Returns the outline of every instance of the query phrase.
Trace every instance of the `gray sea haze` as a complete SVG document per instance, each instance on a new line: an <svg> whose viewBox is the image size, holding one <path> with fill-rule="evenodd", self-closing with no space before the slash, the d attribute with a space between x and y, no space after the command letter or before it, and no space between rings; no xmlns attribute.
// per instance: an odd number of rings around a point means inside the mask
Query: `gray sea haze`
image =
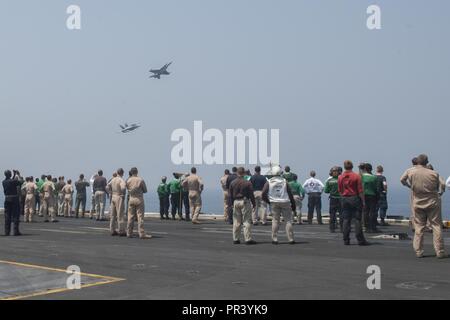
<svg viewBox="0 0 450 320"><path fill-rule="evenodd" d="M410 191L406 188L391 188L388 197L389 208L388 215L392 215L408 217L410 210L409 200L410 198ZM202 195L203 203L203 208L202 212L210 214L222 214L223 210L223 198L221 190L217 189L206 189ZM159 212L159 202L156 191L156 188L150 188L149 193L145 195L146 212ZM443 204L443 218L450 221L450 192L446 192L442 198ZM328 200L326 195L324 195L322 204L323 212L328 212ZM304 200L302 213L306 213L307 200ZM3 192L0 196L0 204L3 204L4 199ZM90 202L89 199L87 207L90 208Z"/></svg>

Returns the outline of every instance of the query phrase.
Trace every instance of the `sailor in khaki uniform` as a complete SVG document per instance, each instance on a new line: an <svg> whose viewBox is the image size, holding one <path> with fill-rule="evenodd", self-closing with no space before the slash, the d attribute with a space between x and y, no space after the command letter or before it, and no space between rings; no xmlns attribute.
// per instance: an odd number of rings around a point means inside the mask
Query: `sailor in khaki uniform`
<svg viewBox="0 0 450 320"><path fill-rule="evenodd" d="M57 215L59 216L63 216L65 211L64 204L65 206L65 202L63 189L65 185L64 178L62 175L61 177L59 177L57 182L55 185L55 192L57 196L57 204L56 202L57 208Z"/></svg>
<svg viewBox="0 0 450 320"><path fill-rule="evenodd" d="M252 212L256 205L252 183L244 179L245 173L245 169L241 167L237 170L237 178L234 179L229 186L229 204L233 210L233 244L240 244L240 240L242 224L244 228L244 237L246 245L253 245L257 243L252 238L251 227L252 229Z"/></svg>
<svg viewBox="0 0 450 320"><path fill-rule="evenodd" d="M406 170L400 179L401 184L411 189L411 182L408 180L411 173L413 171L418 167L418 159L419 158L415 157L412 160L412 167ZM413 193L411 191L410 198L411 211L410 218L410 226L412 230L415 230L414 223L414 214L412 208Z"/></svg>
<svg viewBox="0 0 450 320"><path fill-rule="evenodd" d="M196 168L192 168L191 173L183 182L182 186L188 189L189 193L189 198L190 210L192 213L192 224L199 224L198 220L202 205L201 194L204 188L203 183L201 178L196 174L197 172Z"/></svg>
<svg viewBox="0 0 450 320"><path fill-rule="evenodd" d="M64 198L64 202L63 211L64 217L71 217L72 215L73 200L73 196L74 190L72 184L72 180L69 179L62 189L63 196Z"/></svg>
<svg viewBox="0 0 450 320"><path fill-rule="evenodd" d="M292 213L296 211L296 206L294 198L287 180L281 176L281 167L276 166L271 169L273 177L265 184L262 196L263 200L271 205L273 218L272 225L272 243L276 245L278 242L278 233L281 215L286 223L286 233L290 244L295 244L292 222Z"/></svg>
<svg viewBox="0 0 450 320"><path fill-rule="evenodd" d="M52 181L52 176L48 174L47 179L43 185L43 193L42 204L43 210L44 222L49 222L48 218L50 217L51 221L54 222L58 222L58 220L56 220L55 205L55 200L54 195L55 187L53 182Z"/></svg>
<svg viewBox="0 0 450 320"><path fill-rule="evenodd" d="M132 168L130 171L131 177L129 177L126 183L127 190L129 195L128 210L128 214L127 237L132 239L134 226L134 221L137 216L138 223L138 227L139 237L142 239L150 239L151 236L145 234L144 225L144 216L145 210L144 197L144 193L147 193L147 188L145 183L143 179L138 176L138 172L137 168Z"/></svg>
<svg viewBox="0 0 450 320"><path fill-rule="evenodd" d="M229 194L228 190L226 186L226 182L230 174L230 172L227 168L224 173L224 175L220 180L220 182L223 194L224 206L224 218L226 222L228 219L228 214L229 210L228 201Z"/></svg>
<svg viewBox="0 0 450 320"><path fill-rule="evenodd" d="M28 177L26 180L25 189L26 194L24 210L24 221L27 222L33 222L33 216L35 212L35 195L37 188L34 182L32 177Z"/></svg>
<svg viewBox="0 0 450 320"><path fill-rule="evenodd" d="M112 179L108 184L107 189L111 196L110 219L110 231L112 236L126 236L126 232L125 230L126 226L125 217L125 202L126 184L123 178L124 170L121 168L117 170L117 176Z"/></svg>
<svg viewBox="0 0 450 320"><path fill-rule="evenodd" d="M408 174L408 181L410 182L412 193L412 209L414 213L415 236L413 244L417 257L422 258L424 252L423 248L424 234L424 229L429 221L433 232L433 242L435 251L438 258L442 258L446 257L444 247L444 242L442 236L442 218L439 192L441 187L441 181L438 173L427 168L428 158L425 154L418 157L418 165L415 170L411 170Z"/></svg>

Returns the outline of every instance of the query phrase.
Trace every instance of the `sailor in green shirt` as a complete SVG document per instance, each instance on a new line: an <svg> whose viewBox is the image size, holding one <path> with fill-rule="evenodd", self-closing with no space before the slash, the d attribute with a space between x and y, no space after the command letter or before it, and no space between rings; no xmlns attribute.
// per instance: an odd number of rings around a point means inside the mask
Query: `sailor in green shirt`
<svg viewBox="0 0 450 320"><path fill-rule="evenodd" d="M337 226L337 214L339 214L339 222L341 233L343 230L343 221L341 203L341 196L338 190L338 186L339 168L334 166L330 171L330 178L326 181L324 191L327 194L329 194L329 212L330 218L329 225L331 233L334 233Z"/></svg>
<svg viewBox="0 0 450 320"><path fill-rule="evenodd" d="M182 216L181 207L181 183L179 178L177 178L177 174L174 173L174 178L169 182L168 186L170 194L171 210L172 219L175 220L177 211L181 221Z"/></svg>
<svg viewBox="0 0 450 320"><path fill-rule="evenodd" d="M295 174L291 172L291 168L288 166L286 166L284 172L284 174L282 176L288 183L294 181L294 176Z"/></svg>
<svg viewBox="0 0 450 320"><path fill-rule="evenodd" d="M43 200L43 187L46 180L46 176L44 175L42 175L40 179L38 179L36 183L37 189L37 191L39 195L39 217L43 217L43 211L42 213L43 207L41 204L41 203Z"/></svg>
<svg viewBox="0 0 450 320"><path fill-rule="evenodd" d="M169 220L169 205L170 207L169 201L169 197L170 193L169 186L166 182L167 182L167 177L162 177L161 182L158 187L157 190L158 195L160 203L160 212L161 220L165 219Z"/></svg>
<svg viewBox="0 0 450 320"><path fill-rule="evenodd" d="M302 207L302 201L305 197L305 193L304 189L301 184L297 182L298 178L297 174L292 174L291 181L288 181L288 182L296 204L296 212L294 212L294 218L297 217L298 224L302 224L302 215L301 211Z"/></svg>
<svg viewBox="0 0 450 320"><path fill-rule="evenodd" d="M378 180L376 176L372 174L372 165L368 163L360 164L360 171L361 173L365 199L365 206L363 210L363 220L366 232L371 233L376 233L380 232L377 228L377 204L379 199L380 191Z"/></svg>
<svg viewBox="0 0 450 320"><path fill-rule="evenodd" d="M246 172L244 176L244 180L249 181L250 181L250 180L252 176L250 170L246 170Z"/></svg>

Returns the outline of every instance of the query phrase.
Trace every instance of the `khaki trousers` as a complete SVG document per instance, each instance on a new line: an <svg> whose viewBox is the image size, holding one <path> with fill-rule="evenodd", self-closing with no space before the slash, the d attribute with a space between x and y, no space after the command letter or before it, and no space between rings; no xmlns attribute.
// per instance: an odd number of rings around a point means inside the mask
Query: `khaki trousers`
<svg viewBox="0 0 450 320"><path fill-rule="evenodd" d="M429 222L431 226L433 233L433 243L435 251L437 255L443 255L445 252L444 246L444 242L442 236L442 222L441 209L440 205L435 206L437 207L425 209L421 208L413 207L414 213L414 221L415 233L413 245L415 251L417 255L423 255L424 229L427 225L427 222Z"/></svg>
<svg viewBox="0 0 450 320"><path fill-rule="evenodd" d="M44 194L42 191L40 194L39 192L40 202L39 215L40 216L42 217L43 215L44 210L43 210Z"/></svg>
<svg viewBox="0 0 450 320"><path fill-rule="evenodd" d="M144 223L144 215L145 211L144 198L130 197L128 204L128 219L127 232L127 236L131 237L133 234L134 225L134 221L137 217L138 225L138 230L140 238L145 236Z"/></svg>
<svg viewBox="0 0 450 320"><path fill-rule="evenodd" d="M246 199L241 200L235 200L233 207L233 241L237 241L240 239L242 224L244 225L244 238L246 242L252 240L251 230L252 224L252 207L250 201Z"/></svg>
<svg viewBox="0 0 450 320"><path fill-rule="evenodd" d="M65 215L65 203L66 205L64 193L58 193L57 200L57 215L60 216Z"/></svg>
<svg viewBox="0 0 450 320"><path fill-rule="evenodd" d="M33 222L33 216L35 212L35 196L32 194L27 194L25 199L24 208L24 221L27 222Z"/></svg>
<svg viewBox="0 0 450 320"><path fill-rule="evenodd" d="M114 195L113 193L112 197L110 213L110 232L113 233L117 232L117 226L119 230L118 232L121 233L125 233L126 224L125 223L125 219L124 196L120 195Z"/></svg>
<svg viewBox="0 0 450 320"><path fill-rule="evenodd" d="M65 197L64 195L63 211L64 217L71 217L72 215L73 199L72 195L66 195Z"/></svg>
<svg viewBox="0 0 450 320"><path fill-rule="evenodd" d="M302 206L302 200L300 195L295 195L293 196L296 206L296 212L295 212L297 216L301 219L302 212L301 214Z"/></svg>
<svg viewBox="0 0 450 320"><path fill-rule="evenodd" d="M199 215L201 211L202 206L202 202L200 193L191 191L189 194L189 202L190 210L192 214L192 222L198 222Z"/></svg>
<svg viewBox="0 0 450 320"><path fill-rule="evenodd" d="M94 216L93 212L96 210L96 205L95 194L94 192L91 196L91 208L89 217L91 218L95 217Z"/></svg>
<svg viewBox="0 0 450 320"><path fill-rule="evenodd" d="M272 219L272 241L278 241L278 233L280 221L280 217L282 216L286 224L286 232L289 243L290 242L294 241L294 236L292 224L292 209L290 203L278 203L272 202L271 204L273 221Z"/></svg>
<svg viewBox="0 0 450 320"><path fill-rule="evenodd" d="M265 224L267 219L266 211L266 205L264 201L263 203L262 196L262 191L255 191L254 193L255 201L256 205L253 211L253 222L256 223L260 221L264 224Z"/></svg>
<svg viewBox="0 0 450 320"><path fill-rule="evenodd" d="M228 219L229 206L228 202L229 198L229 192L227 191L223 191L224 208L224 218L226 222Z"/></svg>
<svg viewBox="0 0 450 320"><path fill-rule="evenodd" d="M103 191L96 191L95 194L95 203L96 205L95 210L97 218L98 219L104 219L104 215L106 199L106 193Z"/></svg>
<svg viewBox="0 0 450 320"><path fill-rule="evenodd" d="M49 192L45 192L43 198L42 204L41 204L44 220L48 220L48 219L50 215L51 221L52 221L56 220L55 205L54 206L55 203L53 195L48 193Z"/></svg>

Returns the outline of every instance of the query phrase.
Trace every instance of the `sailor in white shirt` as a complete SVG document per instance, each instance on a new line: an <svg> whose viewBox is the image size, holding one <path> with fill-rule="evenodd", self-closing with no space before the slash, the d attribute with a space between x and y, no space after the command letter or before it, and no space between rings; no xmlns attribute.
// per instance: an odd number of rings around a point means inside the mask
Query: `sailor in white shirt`
<svg viewBox="0 0 450 320"><path fill-rule="evenodd" d="M448 187L450 190L450 177L449 177L446 182L447 189Z"/></svg>
<svg viewBox="0 0 450 320"><path fill-rule="evenodd" d="M317 216L317 220L320 225L322 225L321 207L322 205L321 201L321 197L324 187L323 183L319 180L315 178L316 174L316 171L311 171L310 176L312 177L304 182L303 187L305 192L308 196L308 223L312 225L314 210L316 210Z"/></svg>

